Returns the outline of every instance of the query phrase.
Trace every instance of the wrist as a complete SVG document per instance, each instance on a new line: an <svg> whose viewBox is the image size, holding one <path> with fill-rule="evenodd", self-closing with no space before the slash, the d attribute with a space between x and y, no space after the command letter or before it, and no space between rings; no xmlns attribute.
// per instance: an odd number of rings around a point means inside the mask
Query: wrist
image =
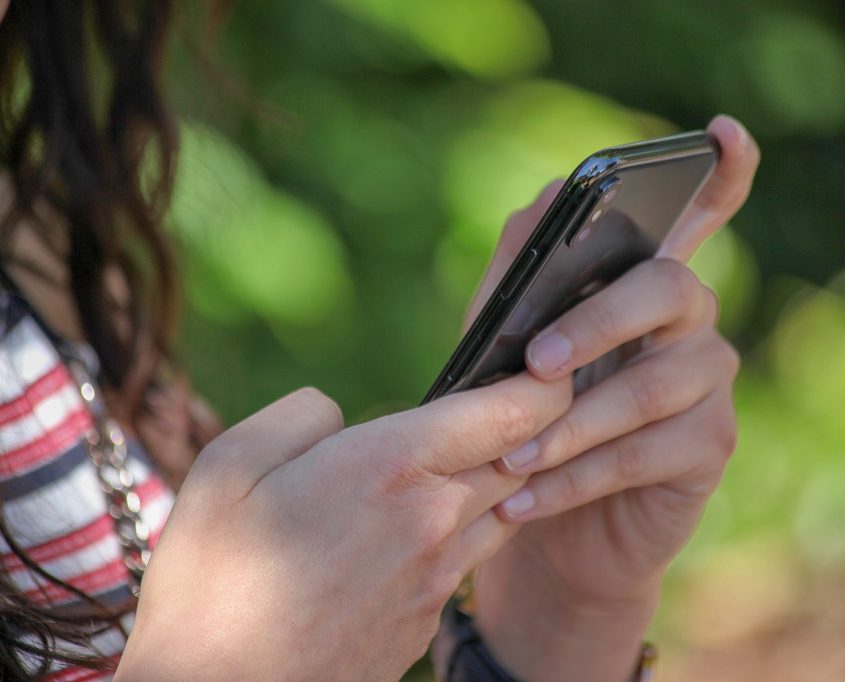
<svg viewBox="0 0 845 682"><path fill-rule="evenodd" d="M659 600L659 588L651 588L629 599L590 603L580 600L549 599L545 604L530 604L530 599L516 600L517 590L509 600L477 600L475 615L477 629L495 658L518 679L528 682L542 682L546 680L575 679L584 682L629 681L641 655L643 639Z"/></svg>

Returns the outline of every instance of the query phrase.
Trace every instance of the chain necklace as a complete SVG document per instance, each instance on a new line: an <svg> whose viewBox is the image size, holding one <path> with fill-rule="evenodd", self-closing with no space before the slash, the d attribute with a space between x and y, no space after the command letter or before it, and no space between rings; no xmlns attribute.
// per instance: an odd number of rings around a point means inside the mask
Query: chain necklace
<svg viewBox="0 0 845 682"><path fill-rule="evenodd" d="M128 466L128 452L125 434L116 421L108 416L99 386L93 377L97 374L99 362L93 349L85 343L62 343L61 353L78 387L80 394L92 417L93 427L84 435L89 458L96 468L98 479L106 500L108 512L113 521L123 555L123 561L129 573L132 592L136 597L140 594L141 581L151 554L149 543L149 526L142 520L140 499L135 489L134 477Z"/></svg>

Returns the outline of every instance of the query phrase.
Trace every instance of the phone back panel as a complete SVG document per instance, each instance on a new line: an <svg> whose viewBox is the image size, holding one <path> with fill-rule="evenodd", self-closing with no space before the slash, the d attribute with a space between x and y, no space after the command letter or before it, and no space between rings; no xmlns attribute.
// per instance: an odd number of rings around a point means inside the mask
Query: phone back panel
<svg viewBox="0 0 845 682"><path fill-rule="evenodd" d="M483 339L475 339L475 348L471 354L457 352L427 396L427 401L446 393L486 384L524 369L524 348L533 337L562 314L624 273L638 263L653 256L660 244L708 177L717 160L716 149L710 153L701 153L656 161L613 165L592 179L578 200L580 212L573 215L564 208L565 202L556 200L535 232L554 232L556 241L541 250L529 249L531 238L516 260L514 268L525 267L526 277L514 286L514 273L510 272L510 283L502 282L485 307L487 313L498 310L495 330L485 330ZM570 224L555 226L551 224L565 215ZM473 341L471 328L462 345ZM570 185L560 193L573 192ZM612 200L604 202L612 191Z"/></svg>

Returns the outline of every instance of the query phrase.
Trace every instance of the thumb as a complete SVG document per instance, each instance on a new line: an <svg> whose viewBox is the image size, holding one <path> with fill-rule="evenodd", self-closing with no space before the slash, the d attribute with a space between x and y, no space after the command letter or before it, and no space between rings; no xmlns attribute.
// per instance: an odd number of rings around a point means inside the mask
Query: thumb
<svg viewBox="0 0 845 682"><path fill-rule="evenodd" d="M760 161L760 152L757 144L742 124L727 115L719 115L712 120L707 131L718 140L721 150L720 160L714 172L691 205L685 211L664 241L656 257L673 258L685 263L703 242L732 218L744 203L750 192L755 173Z"/></svg>

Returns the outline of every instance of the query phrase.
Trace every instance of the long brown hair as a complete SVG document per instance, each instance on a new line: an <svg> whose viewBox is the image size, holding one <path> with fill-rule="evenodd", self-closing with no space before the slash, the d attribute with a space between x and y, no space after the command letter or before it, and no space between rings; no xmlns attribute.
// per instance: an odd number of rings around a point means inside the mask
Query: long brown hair
<svg viewBox="0 0 845 682"><path fill-rule="evenodd" d="M10 238L23 219L38 229L46 246L54 245L56 225L43 218L42 205L62 218L66 249L58 254L68 267L70 287L86 337L99 356L103 386L121 396L130 416L137 408L159 360L167 355L178 300L173 259L160 225L170 197L175 164L176 130L161 93L161 72L173 7L173 0L13 0L0 27L0 161L11 179L14 204L0 223L0 262L10 259ZM90 607L70 614L34 606L15 590L7 576L0 572L0 679L21 679L46 673L53 660L100 667L104 661L60 649L58 638L84 645L91 634L113 625L119 616L36 566L14 542L0 518L0 533L31 570L77 594ZM89 79L93 56L104 64L109 86L104 100ZM126 300L116 301L108 281L112 271L120 273L128 286ZM40 671L24 665L23 658L35 656Z"/></svg>

